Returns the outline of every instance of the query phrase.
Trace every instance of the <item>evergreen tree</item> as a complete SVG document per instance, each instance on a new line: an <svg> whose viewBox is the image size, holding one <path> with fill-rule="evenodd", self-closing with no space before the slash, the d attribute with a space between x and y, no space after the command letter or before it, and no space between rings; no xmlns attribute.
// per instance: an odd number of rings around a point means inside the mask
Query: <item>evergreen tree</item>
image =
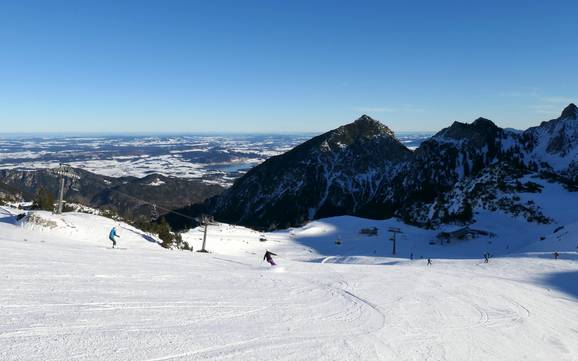
<svg viewBox="0 0 578 361"><path fill-rule="evenodd" d="M43 187L40 187L37 193L36 197L33 202L32 208L37 209L49 211L54 211L54 196Z"/></svg>
<svg viewBox="0 0 578 361"><path fill-rule="evenodd" d="M472 206L469 201L465 198L463 200L461 213L456 217L459 221L465 222L470 221L473 217L473 210Z"/></svg>
<svg viewBox="0 0 578 361"><path fill-rule="evenodd" d="M162 242L161 245L165 248L170 248L173 244L174 237L172 233L171 232L170 227L165 218L166 217L162 217L159 222L158 225L158 235Z"/></svg>

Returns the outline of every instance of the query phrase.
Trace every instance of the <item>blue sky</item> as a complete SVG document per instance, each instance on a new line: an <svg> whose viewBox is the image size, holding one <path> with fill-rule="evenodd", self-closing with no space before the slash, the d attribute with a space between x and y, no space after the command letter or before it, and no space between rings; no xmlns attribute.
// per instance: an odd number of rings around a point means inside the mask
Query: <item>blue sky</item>
<svg viewBox="0 0 578 361"><path fill-rule="evenodd" d="M0 1L0 132L300 132L329 130L367 113L397 131L418 130L437 130L457 120L469 122L482 115L502 126L524 128L557 116L566 104L578 101L577 1L283 1L279 0L257 1L174 1L31 1Z"/></svg>

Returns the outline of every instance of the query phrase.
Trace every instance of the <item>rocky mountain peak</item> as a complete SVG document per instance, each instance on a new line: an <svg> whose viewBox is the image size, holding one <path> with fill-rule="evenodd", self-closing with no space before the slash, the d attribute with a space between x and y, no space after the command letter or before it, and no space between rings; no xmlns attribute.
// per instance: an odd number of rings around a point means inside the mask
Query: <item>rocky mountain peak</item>
<svg viewBox="0 0 578 361"><path fill-rule="evenodd" d="M394 132L386 126L377 120L374 119L369 116L364 114L352 123L340 127L333 131L334 136L342 137L346 138L346 144L356 139L367 138L372 138L380 136L385 136L395 138Z"/></svg>
<svg viewBox="0 0 578 361"><path fill-rule="evenodd" d="M216 219L228 222L248 225L258 228L272 229L297 225L316 218L347 214L363 215L375 217L383 214L383 210L373 208L376 197L383 187L389 189L398 172L411 160L412 152L395 138L393 133L388 127L364 114L359 119L313 138L283 154L270 158L252 169L236 181L232 187L219 197L215 198L209 206Z"/></svg>
<svg viewBox="0 0 578 361"><path fill-rule="evenodd" d="M357 122L378 122L375 120L369 116L365 114L364 114L356 120L354 121Z"/></svg>
<svg viewBox="0 0 578 361"><path fill-rule="evenodd" d="M433 137L436 139L447 139L460 140L482 138L495 136L499 129L491 120L480 117L470 124L456 121L449 127L442 130Z"/></svg>
<svg viewBox="0 0 578 361"><path fill-rule="evenodd" d="M490 120L482 117L478 117L472 124L473 126L478 127L496 127L496 125Z"/></svg>
<svg viewBox="0 0 578 361"><path fill-rule="evenodd" d="M578 119L578 107L573 103L571 103L563 110L561 114L560 119L564 119L569 118L574 119Z"/></svg>

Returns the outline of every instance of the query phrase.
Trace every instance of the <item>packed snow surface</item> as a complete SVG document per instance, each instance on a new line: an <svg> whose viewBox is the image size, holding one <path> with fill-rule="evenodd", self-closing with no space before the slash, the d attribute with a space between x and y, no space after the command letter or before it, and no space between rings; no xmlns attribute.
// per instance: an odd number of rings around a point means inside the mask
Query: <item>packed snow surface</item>
<svg viewBox="0 0 578 361"><path fill-rule="evenodd" d="M578 360L578 343L578 227L572 223L554 233L555 224L524 228L511 218L480 214L476 217L492 225L496 235L442 245L430 243L437 233L410 227L394 221L373 221L350 217L339 217L313 222L304 227L266 234L224 224L210 225L207 244L210 254L162 249L153 237L124 224L94 215L71 213L57 215L41 212L19 222L9 211L0 213L0 360L422 360ZM387 228L397 226L404 232L398 239L398 254L392 257ZM108 232L115 225L120 232L119 249L109 249ZM266 248L278 254L276 267L270 267L261 259ZM202 231L196 228L183 236L199 249ZM361 235L359 229L377 226L378 236ZM486 264L480 259L485 251L497 255ZM554 260L551 253L558 249L562 258ZM426 258L432 257L433 265L426 266Z"/></svg>

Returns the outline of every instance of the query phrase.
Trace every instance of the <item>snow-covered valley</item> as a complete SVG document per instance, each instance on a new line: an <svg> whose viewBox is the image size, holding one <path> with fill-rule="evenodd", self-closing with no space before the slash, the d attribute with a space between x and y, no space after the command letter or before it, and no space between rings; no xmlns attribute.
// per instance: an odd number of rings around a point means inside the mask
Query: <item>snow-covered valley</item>
<svg viewBox="0 0 578 361"><path fill-rule="evenodd" d="M445 244L431 244L438 232L411 227L395 220L377 221L351 217L338 217L314 221L303 227L263 234L241 227L224 224L210 225L207 243L208 254L163 249L156 244L156 239L123 223L89 214L35 212L35 217L18 222L13 214L0 215L0 360L426 360L575 360L578 353L578 227L576 210L568 209L578 194L559 192L558 185L545 185L541 205L548 215L556 214L557 224L535 225L504 214L477 212L475 228L491 229L494 234ZM396 256L391 255L388 227L401 227ZM199 250L203 231L195 229L184 234L184 238ZM119 249L111 250L107 232L115 225L119 230ZM266 248L276 253L277 266L271 267L262 260ZM377 236L359 234L360 229L378 228ZM482 253L494 254L489 263L483 263ZM554 260L552 252L559 251L560 259ZM432 258L433 265L426 266L426 258Z"/></svg>
<svg viewBox="0 0 578 361"><path fill-rule="evenodd" d="M120 177L132 176L141 177L156 173L174 177L203 180L208 183L230 186L233 181L252 167L275 155L281 154L309 138L312 134L306 133L302 134L266 135L261 134L181 135L88 135L81 136L45 134L41 135L13 135L0 133L0 169L25 169L30 170L56 167L61 163L67 163L75 167L105 176ZM401 141L409 147L416 148L424 140L430 137L430 133L403 132L399 135Z"/></svg>

